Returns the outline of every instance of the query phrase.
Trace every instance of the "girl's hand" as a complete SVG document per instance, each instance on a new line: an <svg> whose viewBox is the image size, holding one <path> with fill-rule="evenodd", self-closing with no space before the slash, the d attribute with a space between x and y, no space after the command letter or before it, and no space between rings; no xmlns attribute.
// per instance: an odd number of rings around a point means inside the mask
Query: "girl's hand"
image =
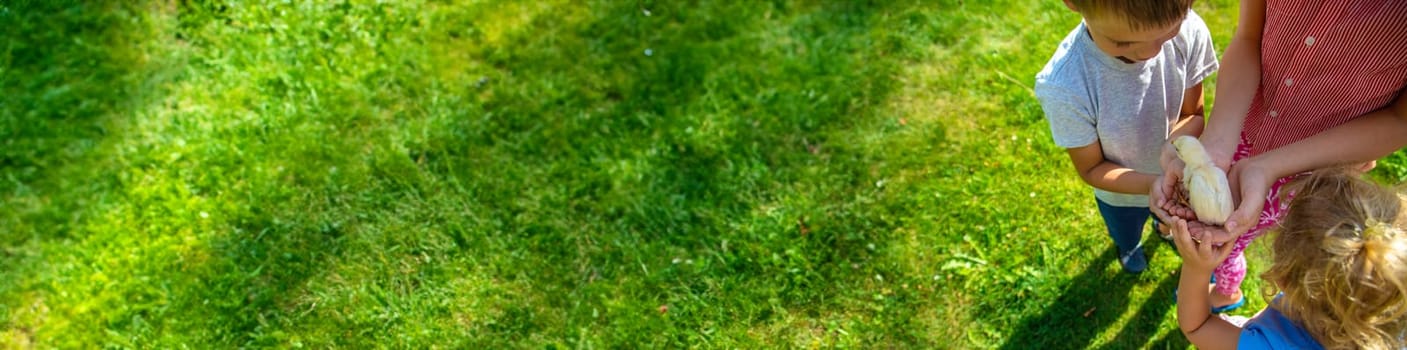
<svg viewBox="0 0 1407 350"><path fill-rule="evenodd" d="M1189 221L1176 217L1172 223L1173 229L1173 240L1176 247L1183 260L1185 271L1197 271L1209 273L1224 261L1230 253L1234 244L1230 243L1224 244L1219 244L1193 237L1189 229Z"/></svg>

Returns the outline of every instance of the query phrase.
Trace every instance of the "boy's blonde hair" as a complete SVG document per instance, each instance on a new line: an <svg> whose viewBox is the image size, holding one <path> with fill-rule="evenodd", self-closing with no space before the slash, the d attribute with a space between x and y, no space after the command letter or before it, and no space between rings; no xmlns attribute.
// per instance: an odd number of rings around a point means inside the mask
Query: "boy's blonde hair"
<svg viewBox="0 0 1407 350"><path fill-rule="evenodd" d="M1404 198L1398 192L1372 182L1344 169L1325 169L1317 172L1302 181L1273 244L1273 265L1261 275L1268 282L1267 296L1275 294L1277 287L1283 294L1281 302L1273 306L1303 326L1324 348L1398 349L1403 347L1403 337L1407 327L1407 230L1407 214L1404 210Z"/></svg>
<svg viewBox="0 0 1407 350"><path fill-rule="evenodd" d="M1162 27L1183 20L1191 7L1193 0L1068 0L1083 16L1098 16L1117 15L1125 17L1132 29L1139 30Z"/></svg>

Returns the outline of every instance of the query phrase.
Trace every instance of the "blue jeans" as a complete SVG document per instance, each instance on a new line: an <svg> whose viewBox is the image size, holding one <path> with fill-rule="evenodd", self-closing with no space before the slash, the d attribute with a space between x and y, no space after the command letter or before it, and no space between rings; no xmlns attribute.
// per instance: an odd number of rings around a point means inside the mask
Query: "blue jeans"
<svg viewBox="0 0 1407 350"><path fill-rule="evenodd" d="M1121 263L1136 260L1143 261L1141 245L1141 240L1144 232L1143 227L1151 218L1156 226L1156 217L1152 215L1148 207L1128 207L1114 206L1096 198L1099 211L1105 223L1109 235L1117 246ZM1130 269L1134 272L1142 271L1142 267L1137 267L1125 265L1125 269ZM1141 264L1146 266L1146 261Z"/></svg>

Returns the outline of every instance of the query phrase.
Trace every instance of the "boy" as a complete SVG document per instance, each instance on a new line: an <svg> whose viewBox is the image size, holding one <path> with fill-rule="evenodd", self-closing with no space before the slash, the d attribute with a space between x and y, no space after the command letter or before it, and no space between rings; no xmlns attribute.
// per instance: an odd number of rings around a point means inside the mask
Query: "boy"
<svg viewBox="0 0 1407 350"><path fill-rule="evenodd" d="M1082 16L1084 21L1065 37L1048 63L1036 77L1035 91L1049 122L1055 143L1066 149L1080 177L1093 187L1097 205L1110 236L1118 248L1118 260L1126 273L1139 273L1148 266L1141 245L1144 224L1150 217L1148 193L1161 168L1160 153L1171 138L1182 135L1199 136L1203 127L1202 80L1216 70L1218 65L1209 32L1201 18L1190 8L1193 0L1065 0L1066 6Z"/></svg>

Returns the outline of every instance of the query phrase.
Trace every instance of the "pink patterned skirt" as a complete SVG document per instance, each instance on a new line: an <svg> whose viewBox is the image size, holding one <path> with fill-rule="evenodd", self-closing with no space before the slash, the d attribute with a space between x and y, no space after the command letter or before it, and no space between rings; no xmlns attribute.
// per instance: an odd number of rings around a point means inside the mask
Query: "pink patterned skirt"
<svg viewBox="0 0 1407 350"><path fill-rule="evenodd" d="M1279 223L1288 209L1288 205L1294 196L1293 192L1286 193L1283 199L1280 195L1281 187L1292 180L1308 173L1302 173L1278 179L1271 186L1266 196L1264 205L1257 224L1246 233L1238 237L1229 256L1213 271L1216 281L1215 292L1224 295L1232 295L1238 291L1245 277L1246 271L1246 264L1243 252L1251 242ZM1232 165L1250 156L1251 146L1243 134L1233 157Z"/></svg>

